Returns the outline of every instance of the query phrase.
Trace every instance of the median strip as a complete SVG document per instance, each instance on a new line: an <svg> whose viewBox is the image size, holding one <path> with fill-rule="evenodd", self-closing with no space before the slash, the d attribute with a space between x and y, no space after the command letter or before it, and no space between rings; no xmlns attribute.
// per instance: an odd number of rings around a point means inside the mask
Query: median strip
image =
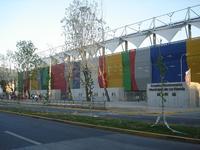
<svg viewBox="0 0 200 150"><path fill-rule="evenodd" d="M20 115L30 116L31 117L38 118L55 121L62 122L69 124L84 126L89 127L96 128L118 132L131 134L136 135L165 139L181 141L186 142L196 143L200 144L200 127L191 127L179 125L171 125L172 128L181 131L188 134L185 135L173 133L171 132L162 125L159 125L155 127L151 127L150 123L132 121L123 119L119 119L103 118L97 117L81 116L69 114L60 113L56 113L38 112L27 110L23 108L18 109L10 108L4 108L4 110L1 109L0 111L12 113Z"/></svg>

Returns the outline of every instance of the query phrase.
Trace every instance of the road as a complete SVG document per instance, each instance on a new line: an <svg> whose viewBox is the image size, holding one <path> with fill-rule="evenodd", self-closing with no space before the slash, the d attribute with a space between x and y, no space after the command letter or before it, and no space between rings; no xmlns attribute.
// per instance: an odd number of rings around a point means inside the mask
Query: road
<svg viewBox="0 0 200 150"><path fill-rule="evenodd" d="M4 113L0 113L0 150L8 150L12 149L21 150L81 150L85 149L90 150L127 150L154 150L158 149L167 150L175 149L188 150L200 150L200 145L196 144L185 143L179 142L148 138L123 134L112 132L91 128L83 127L50 121L28 117Z"/></svg>
<svg viewBox="0 0 200 150"><path fill-rule="evenodd" d="M88 116L91 115L91 114L90 110L86 109L75 109L60 107L54 107L38 105L25 105L19 104L21 105L15 104L10 104L8 105L0 105L0 108L3 107L25 108L33 111L48 112L54 112L67 113L79 115L84 115ZM99 117L116 118L127 119L137 121L142 121L151 122L151 123L155 122L157 116L154 114L147 114L139 113L141 114L128 115L115 112L112 112L108 110L104 110L100 111L93 111L92 114ZM173 114L167 114L166 116L168 123L173 124L180 124L194 126L200 126L200 111L196 112L188 112Z"/></svg>

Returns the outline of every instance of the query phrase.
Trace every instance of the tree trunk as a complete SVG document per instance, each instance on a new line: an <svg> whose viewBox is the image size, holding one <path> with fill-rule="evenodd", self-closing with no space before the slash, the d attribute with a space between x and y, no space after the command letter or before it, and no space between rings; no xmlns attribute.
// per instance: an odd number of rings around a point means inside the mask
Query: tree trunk
<svg viewBox="0 0 200 150"><path fill-rule="evenodd" d="M106 87L106 83L104 75L105 61L105 47L102 47L103 61L103 73L101 73L103 81L104 86L103 84L104 88L104 89L107 101L110 102L110 99L107 88Z"/></svg>
<svg viewBox="0 0 200 150"><path fill-rule="evenodd" d="M73 100L72 93L71 89L70 82L71 81L69 77L66 78L68 78L67 81L68 86L66 87L68 87L67 90L67 97L69 100Z"/></svg>
<svg viewBox="0 0 200 150"><path fill-rule="evenodd" d="M87 83L85 86L86 98L87 101L90 101L89 93L88 88L89 90Z"/></svg>
<svg viewBox="0 0 200 150"><path fill-rule="evenodd" d="M104 91L106 96L107 101L110 102L110 98L108 93L107 88L104 87Z"/></svg>
<svg viewBox="0 0 200 150"><path fill-rule="evenodd" d="M25 90L24 91L26 95L26 91L27 89L28 97L26 98L30 99L30 90L29 79L29 75L28 71L26 71L25 76Z"/></svg>
<svg viewBox="0 0 200 150"><path fill-rule="evenodd" d="M90 83L91 79L90 72L87 66L87 63L83 70L83 72L85 80L84 83L85 81L85 85L86 99L87 101L91 101L92 93L92 84Z"/></svg>

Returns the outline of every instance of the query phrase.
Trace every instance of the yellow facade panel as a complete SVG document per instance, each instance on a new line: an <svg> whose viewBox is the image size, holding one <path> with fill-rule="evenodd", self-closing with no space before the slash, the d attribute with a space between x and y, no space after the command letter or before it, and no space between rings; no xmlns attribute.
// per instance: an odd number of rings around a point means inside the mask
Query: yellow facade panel
<svg viewBox="0 0 200 150"><path fill-rule="evenodd" d="M39 84L37 80L31 80L30 85L31 83L31 90L38 90L39 88Z"/></svg>
<svg viewBox="0 0 200 150"><path fill-rule="evenodd" d="M31 81L30 82L31 90L38 90L39 88L38 78L38 74L37 70L32 70L31 73Z"/></svg>
<svg viewBox="0 0 200 150"><path fill-rule="evenodd" d="M192 65L191 68L191 82L196 82L200 83L200 71L199 67L200 69L199 64L194 64L196 65Z"/></svg>
<svg viewBox="0 0 200 150"><path fill-rule="evenodd" d="M117 53L119 54L115 54L106 56L106 60L107 74L108 87L123 87L123 73L122 62L122 58L121 53Z"/></svg>
<svg viewBox="0 0 200 150"><path fill-rule="evenodd" d="M186 43L187 51L187 55L186 53L187 58L187 62L189 69L190 67L191 73L191 82L196 82L200 83L200 65L199 67L200 63L200 38L195 38L191 39L188 39Z"/></svg>
<svg viewBox="0 0 200 150"><path fill-rule="evenodd" d="M187 57L187 61L189 67L190 66L195 62L199 63L200 61L200 38L195 38L191 39L188 39L186 43L187 51L187 55L186 53Z"/></svg>

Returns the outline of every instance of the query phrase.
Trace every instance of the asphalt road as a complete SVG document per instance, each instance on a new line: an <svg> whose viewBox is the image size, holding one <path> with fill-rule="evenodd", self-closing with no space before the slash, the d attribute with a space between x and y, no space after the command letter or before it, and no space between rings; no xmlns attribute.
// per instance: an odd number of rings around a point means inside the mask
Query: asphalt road
<svg viewBox="0 0 200 150"><path fill-rule="evenodd" d="M91 115L91 113L89 110L85 109L72 109L60 107L61 108L55 107L44 106L38 105L25 105L19 104L21 105L14 104L10 104L8 105L0 105L0 109L2 107L11 107L18 108L22 107L27 109L35 111L48 112L52 112L69 113L79 115L84 115L88 116ZM198 112L189 112L174 114L166 115L167 122L170 124L179 124L195 126L200 126L200 111ZM154 123L156 119L157 116L154 114L140 114L128 115L117 113L115 113L109 111L103 110L101 111L96 111L92 112L92 116L93 115L100 117L117 118L127 119L137 121L144 121Z"/></svg>
<svg viewBox="0 0 200 150"><path fill-rule="evenodd" d="M154 150L158 149L167 150L177 149L186 150L200 150L200 145L194 144L171 141L134 136L112 132L91 128L82 127L78 126L65 124L61 123L28 117L4 113L0 113L0 150L7 150L11 149L24 150L94 150L92 149L99 150Z"/></svg>

